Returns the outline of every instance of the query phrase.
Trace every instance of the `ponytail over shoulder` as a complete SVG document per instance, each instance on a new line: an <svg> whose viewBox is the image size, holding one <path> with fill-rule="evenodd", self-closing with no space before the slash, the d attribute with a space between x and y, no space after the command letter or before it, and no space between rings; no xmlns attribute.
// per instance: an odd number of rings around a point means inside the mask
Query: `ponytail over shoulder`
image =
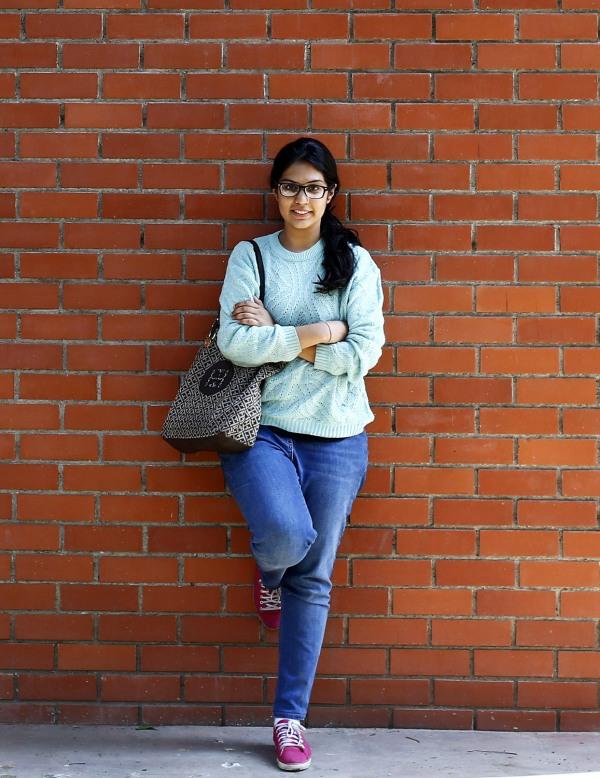
<svg viewBox="0 0 600 778"><path fill-rule="evenodd" d="M318 279L317 290L326 293L332 290L343 288L347 285L353 274L355 267L355 256L351 246L361 245L357 232L344 226L331 210L332 200L328 205L321 221L321 235L324 245L324 264L325 272L323 277Z"/></svg>
<svg viewBox="0 0 600 778"><path fill-rule="evenodd" d="M271 188L275 189L285 170L298 161L306 162L321 172L328 186L334 190L334 196L328 204L321 221L320 233L324 246L324 275L316 282L317 291L325 293L346 287L352 277L355 267L355 257L352 247L361 245L357 232L344 226L333 212L333 206L340 187L340 183L335 159L326 145L314 138L302 137L287 144L280 149L273 162L270 177Z"/></svg>

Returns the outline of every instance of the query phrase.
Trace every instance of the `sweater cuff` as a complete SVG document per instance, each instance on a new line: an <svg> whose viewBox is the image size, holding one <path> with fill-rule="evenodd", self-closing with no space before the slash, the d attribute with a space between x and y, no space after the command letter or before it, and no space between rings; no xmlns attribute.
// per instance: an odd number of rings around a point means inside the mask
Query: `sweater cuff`
<svg viewBox="0 0 600 778"><path fill-rule="evenodd" d="M281 361L290 361L297 357L302 350L302 348L295 326L289 326L275 325L275 327L281 331L282 339L282 350Z"/></svg>
<svg viewBox="0 0 600 778"><path fill-rule="evenodd" d="M331 371L331 364L333 353L332 346L325 344L318 344L316 348L314 364L314 368L317 369L329 372Z"/></svg>

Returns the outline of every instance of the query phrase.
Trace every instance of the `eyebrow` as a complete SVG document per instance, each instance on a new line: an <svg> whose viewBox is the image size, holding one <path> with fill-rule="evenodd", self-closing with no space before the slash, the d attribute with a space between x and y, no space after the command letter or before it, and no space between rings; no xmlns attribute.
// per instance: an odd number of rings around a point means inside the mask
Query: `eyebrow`
<svg viewBox="0 0 600 778"><path fill-rule="evenodd" d="M305 185L311 184L312 183L316 183L326 185L326 182L322 179L312 179L314 180L307 181ZM302 185L304 185L299 182L295 181L291 179L282 179L281 178L280 183L286 182L284 183L292 183Z"/></svg>

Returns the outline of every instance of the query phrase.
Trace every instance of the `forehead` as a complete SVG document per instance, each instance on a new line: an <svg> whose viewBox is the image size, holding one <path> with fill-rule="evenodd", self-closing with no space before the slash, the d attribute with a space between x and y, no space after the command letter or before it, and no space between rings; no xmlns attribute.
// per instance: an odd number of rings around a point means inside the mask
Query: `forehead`
<svg viewBox="0 0 600 778"><path fill-rule="evenodd" d="M298 161L289 166L283 173L281 178L287 180L291 180L298 183L303 183L320 182L325 183L325 180L321 172L309 163L302 161Z"/></svg>

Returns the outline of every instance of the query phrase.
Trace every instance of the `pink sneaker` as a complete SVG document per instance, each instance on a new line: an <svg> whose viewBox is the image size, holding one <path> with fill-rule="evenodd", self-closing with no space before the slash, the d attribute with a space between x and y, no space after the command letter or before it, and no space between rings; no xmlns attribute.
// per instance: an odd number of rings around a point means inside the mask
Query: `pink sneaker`
<svg viewBox="0 0 600 778"><path fill-rule="evenodd" d="M280 769L287 771L299 771L307 769L311 764L312 749L304 737L305 727L295 720L291 719L282 719L274 725L273 738L276 750L277 764Z"/></svg>
<svg viewBox="0 0 600 778"><path fill-rule="evenodd" d="M267 629L275 630L279 628L281 612L281 588L269 589L263 586L260 571L257 566L255 570L254 591L254 601L258 616Z"/></svg>

